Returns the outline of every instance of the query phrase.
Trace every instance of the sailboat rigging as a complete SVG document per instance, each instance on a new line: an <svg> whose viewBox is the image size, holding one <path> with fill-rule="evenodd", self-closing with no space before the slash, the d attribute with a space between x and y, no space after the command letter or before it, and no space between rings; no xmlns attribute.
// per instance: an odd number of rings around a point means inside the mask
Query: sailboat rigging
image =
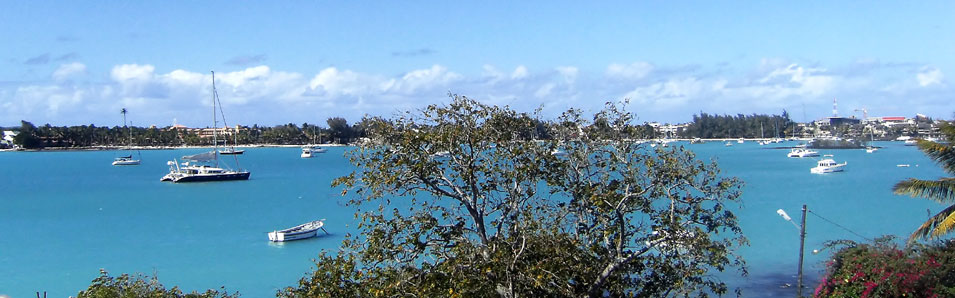
<svg viewBox="0 0 955 298"><path fill-rule="evenodd" d="M161 181L184 182L218 181L239 180L249 180L250 172L242 169L234 170L220 167L218 145L216 105L218 104L219 108L218 112L221 113L221 103L216 91L215 84L214 72L212 72L213 118L213 150L208 152L182 157L182 159L186 161L180 164L176 159L166 162L170 167L170 172L160 179ZM238 159L233 154L233 159L238 167ZM223 123L226 125L223 113Z"/></svg>
<svg viewBox="0 0 955 298"><path fill-rule="evenodd" d="M140 163L141 155L139 159L134 159L132 155L131 148L132 143L131 128L126 125L126 116L127 112L128 112L126 108L122 108L121 112L123 115L124 127L126 127L128 131L128 138L129 140L127 145L127 149L130 150L129 154L125 156L121 156L114 159L111 165L139 165ZM138 150L136 155L139 155Z"/></svg>

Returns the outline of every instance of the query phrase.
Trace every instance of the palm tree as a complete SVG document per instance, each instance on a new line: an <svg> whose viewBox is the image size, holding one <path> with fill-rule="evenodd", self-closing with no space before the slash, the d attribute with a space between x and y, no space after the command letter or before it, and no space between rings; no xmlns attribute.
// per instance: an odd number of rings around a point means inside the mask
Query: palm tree
<svg viewBox="0 0 955 298"><path fill-rule="evenodd" d="M894 193L899 194L925 198L946 204L952 204L930 218L911 234L908 240L909 243L922 239L933 239L952 232L955 227L955 177L944 177L937 180L923 180L912 178L898 182L893 188ZM955 148L951 145L955 144L955 126L943 123L941 131L946 139L947 143L919 140L917 144L918 148L941 166L948 174L955 176Z"/></svg>

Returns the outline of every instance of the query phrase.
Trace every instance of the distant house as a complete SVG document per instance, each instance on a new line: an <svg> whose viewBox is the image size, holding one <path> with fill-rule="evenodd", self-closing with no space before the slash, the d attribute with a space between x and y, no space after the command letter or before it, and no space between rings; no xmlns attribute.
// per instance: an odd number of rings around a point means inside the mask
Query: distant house
<svg viewBox="0 0 955 298"><path fill-rule="evenodd" d="M19 132L9 131L3 131L3 135L1 140L0 138L0 147L12 147L13 145L14 138L18 133Z"/></svg>

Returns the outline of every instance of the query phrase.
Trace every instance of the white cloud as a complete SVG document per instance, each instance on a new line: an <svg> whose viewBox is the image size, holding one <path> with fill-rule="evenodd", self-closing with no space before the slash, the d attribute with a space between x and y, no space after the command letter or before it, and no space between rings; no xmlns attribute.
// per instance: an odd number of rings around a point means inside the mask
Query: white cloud
<svg viewBox="0 0 955 298"><path fill-rule="evenodd" d="M331 97L343 95L352 96L359 96L371 94L379 94L386 89L386 80L376 76L362 74L348 70L340 71L334 67L330 67L320 71L309 83L309 88L316 91L325 96Z"/></svg>
<svg viewBox="0 0 955 298"><path fill-rule="evenodd" d="M654 70L654 66L645 62L636 62L628 65L618 64L612 64L607 67L606 74L610 78L630 80L639 80L645 78Z"/></svg>
<svg viewBox="0 0 955 298"><path fill-rule="evenodd" d="M549 96L556 85L553 83L548 83L543 85L535 91L534 96L538 98L543 98Z"/></svg>
<svg viewBox="0 0 955 298"><path fill-rule="evenodd" d="M597 110L604 101L630 97L640 111L654 111L645 121L672 121L671 117L688 117L700 111L723 113L775 112L782 108L797 108L804 102L810 112L813 104L829 106L835 96L849 108L856 101L866 100L865 105L914 109L884 114L915 114L917 104L890 105L890 100L917 98L921 101L931 101L936 110L955 110L941 94L949 93L940 68L900 63L871 64L863 70L849 70L853 65L838 67L806 66L779 59L765 59L751 69L732 69L725 66L691 68L679 66L659 67L646 62L608 65L604 72L585 71L572 66L555 67L536 73L521 65L503 71L487 64L475 78L466 76L440 65L410 70L401 75L394 76L330 67L312 73L282 72L264 65L216 73L216 86L230 121L247 124L273 125L279 123L321 122L325 117L344 116L352 120L365 114L389 115L399 110L416 109L431 103L445 102L444 93L449 90L489 103L510 104L524 110L546 105L545 113L557 113L569 107ZM112 79L106 82L74 81L84 75L97 76L80 63L61 64L46 84L0 85L0 119L22 119L44 123L113 125L119 108L126 107L134 111L137 123L169 124L174 117L186 125L209 125L208 112L211 96L211 73L179 69L160 73L151 64L126 64L113 66L107 74ZM829 107L817 108L828 114Z"/></svg>
<svg viewBox="0 0 955 298"><path fill-rule="evenodd" d="M941 84L942 80L944 77L940 69L932 67L923 67L921 71L916 75L916 77L921 87L925 87L937 84Z"/></svg>
<svg viewBox="0 0 955 298"><path fill-rule="evenodd" d="M569 85L573 85L576 80L579 72L578 68L571 66L563 66L561 67L557 67L556 70L563 78L565 83Z"/></svg>
<svg viewBox="0 0 955 298"><path fill-rule="evenodd" d="M54 80L58 81L62 81L70 79L76 76L85 74L87 69L85 65L81 63L75 62L73 63L63 64L54 72L52 76Z"/></svg>
<svg viewBox="0 0 955 298"><path fill-rule="evenodd" d="M421 89L428 90L438 87L444 87L453 82L463 79L462 75L449 71L444 67L440 65L434 65L428 69L415 70L406 74L399 79L394 81L394 84L388 84L389 89L400 92L406 93L413 93Z"/></svg>
<svg viewBox="0 0 955 298"><path fill-rule="evenodd" d="M693 77L686 77L684 78L676 78L646 86L639 87L627 93L624 97L631 98L634 102L646 104L650 104L652 108L670 107L682 105L686 103L692 99L697 98L707 90L707 84Z"/></svg>
<svg viewBox="0 0 955 298"><path fill-rule="evenodd" d="M113 80L120 82L129 81L146 81L151 79L155 68L151 65L126 64L114 66L110 73Z"/></svg>
<svg viewBox="0 0 955 298"><path fill-rule="evenodd" d="M518 80L526 78L528 75L528 70L525 66L521 65L517 67L516 67L514 71L511 74L510 78L514 80Z"/></svg>

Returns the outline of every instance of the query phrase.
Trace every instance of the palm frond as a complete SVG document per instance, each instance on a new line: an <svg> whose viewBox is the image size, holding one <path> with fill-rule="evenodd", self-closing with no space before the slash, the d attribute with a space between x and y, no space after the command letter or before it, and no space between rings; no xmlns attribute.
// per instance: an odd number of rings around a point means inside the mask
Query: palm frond
<svg viewBox="0 0 955 298"><path fill-rule="evenodd" d="M955 204L944 209L925 222L909 236L908 242L912 243L918 240L927 238L932 239L939 237L950 232L955 225Z"/></svg>
<svg viewBox="0 0 955 298"><path fill-rule="evenodd" d="M955 178L944 178L937 180L923 180L912 178L898 182L892 189L895 194L926 198L941 203L955 203Z"/></svg>
<svg viewBox="0 0 955 298"><path fill-rule="evenodd" d="M920 140L917 144L920 150L941 166L949 174L955 175L955 149L952 145L939 143L930 141Z"/></svg>

